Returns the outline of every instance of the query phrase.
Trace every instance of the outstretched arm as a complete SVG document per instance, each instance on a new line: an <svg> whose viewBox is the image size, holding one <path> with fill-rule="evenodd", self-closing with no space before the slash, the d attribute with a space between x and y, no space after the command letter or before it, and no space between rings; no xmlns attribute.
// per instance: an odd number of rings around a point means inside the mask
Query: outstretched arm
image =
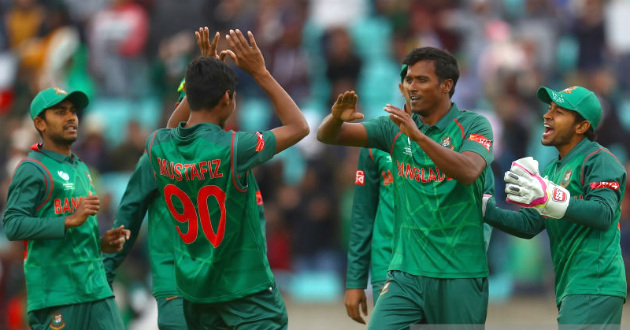
<svg viewBox="0 0 630 330"><path fill-rule="evenodd" d="M363 124L355 123L349 123L353 120L365 118L363 114L356 112L358 97L354 91L347 91L338 96L336 102L332 105L331 114L324 119L318 128L317 137L320 142L327 144L355 146L363 147L367 146L367 132Z"/></svg>
<svg viewBox="0 0 630 330"><path fill-rule="evenodd" d="M268 95L274 107L276 114L283 125L271 130L276 138L276 148L275 152L278 153L291 146L297 143L309 133L309 127L307 122L300 110L293 100L280 84L275 80L267 69L261 51L257 45L252 33L248 32L249 43L240 30L233 30L226 36L230 49L226 52L234 61L236 65L252 76L255 80Z"/></svg>

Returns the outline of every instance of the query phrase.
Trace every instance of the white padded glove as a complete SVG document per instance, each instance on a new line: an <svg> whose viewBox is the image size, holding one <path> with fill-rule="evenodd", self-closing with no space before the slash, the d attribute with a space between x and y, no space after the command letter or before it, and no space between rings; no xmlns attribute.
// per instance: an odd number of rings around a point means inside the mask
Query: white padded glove
<svg viewBox="0 0 630 330"><path fill-rule="evenodd" d="M509 171L505 173L504 179L506 183L507 202L528 208L533 208L544 216L559 219L563 217L569 204L570 194L566 189L550 181L546 178L541 178L538 169L538 162L531 157L525 157L513 162Z"/></svg>

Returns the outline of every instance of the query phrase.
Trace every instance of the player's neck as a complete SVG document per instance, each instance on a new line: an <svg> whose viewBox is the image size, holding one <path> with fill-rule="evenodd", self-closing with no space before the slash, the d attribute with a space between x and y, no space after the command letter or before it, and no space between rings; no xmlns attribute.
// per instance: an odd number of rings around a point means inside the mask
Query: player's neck
<svg viewBox="0 0 630 330"><path fill-rule="evenodd" d="M64 155L69 156L72 154L71 149L71 144L66 144L68 145L55 143L45 138L42 144L42 149L43 149L55 152Z"/></svg>
<svg viewBox="0 0 630 330"><path fill-rule="evenodd" d="M559 152L559 158L562 159L572 150L584 139L587 138L583 135L574 135L572 139L571 139L569 143L562 145L557 145L556 147Z"/></svg>
<svg viewBox="0 0 630 330"><path fill-rule="evenodd" d="M450 110L452 105L450 99L449 99L444 102L440 103L441 104L430 111L426 113L426 117L420 114L420 119L425 125L432 126L439 122L443 117L447 115Z"/></svg>
<svg viewBox="0 0 630 330"><path fill-rule="evenodd" d="M225 123L225 119L221 118L216 112L210 111L195 111L190 113L189 119L184 127L188 128L201 123L210 123L215 124L221 126Z"/></svg>

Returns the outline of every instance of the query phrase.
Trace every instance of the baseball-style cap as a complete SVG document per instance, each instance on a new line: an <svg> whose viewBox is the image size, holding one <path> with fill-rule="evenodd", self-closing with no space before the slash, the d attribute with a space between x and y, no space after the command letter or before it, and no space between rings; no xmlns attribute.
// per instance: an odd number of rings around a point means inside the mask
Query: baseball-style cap
<svg viewBox="0 0 630 330"><path fill-rule="evenodd" d="M54 88L50 88L40 91L31 102L30 113L33 120L36 117L46 109L51 107L67 99L72 102L78 111L80 111L87 107L89 100L86 94L80 91L74 91L69 93L62 89L56 87Z"/></svg>
<svg viewBox="0 0 630 330"><path fill-rule="evenodd" d="M552 102L563 108L577 112L590 122L591 126L596 129L601 119L602 109L599 100L593 92L581 86L576 86L570 87L558 92L543 86L537 90L537 95L538 99L548 104Z"/></svg>
<svg viewBox="0 0 630 330"><path fill-rule="evenodd" d="M186 95L185 82L185 77L180 83L178 87L177 91L179 94L177 102L181 102Z"/></svg>

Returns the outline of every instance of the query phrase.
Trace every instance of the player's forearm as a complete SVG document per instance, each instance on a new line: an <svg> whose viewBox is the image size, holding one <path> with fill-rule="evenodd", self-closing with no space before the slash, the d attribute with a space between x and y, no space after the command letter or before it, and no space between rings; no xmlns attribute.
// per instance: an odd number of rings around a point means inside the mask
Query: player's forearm
<svg viewBox="0 0 630 330"><path fill-rule="evenodd" d="M561 219L571 222L589 227L598 230L606 230L614 223L614 211L609 206L604 203L592 200L575 199L571 199L569 205L563 218Z"/></svg>
<svg viewBox="0 0 630 330"><path fill-rule="evenodd" d="M331 144L335 145L339 144L338 138L340 134L343 123L344 122L333 117L332 114L330 114L324 118L319 127L317 131L317 139L321 142L327 144Z"/></svg>
<svg viewBox="0 0 630 330"><path fill-rule="evenodd" d="M445 148L425 135L423 135L415 140L425 153L430 157L441 172L463 184L469 185L475 182L484 170L486 166L485 162L481 156L477 157L471 156L472 152L464 154Z"/></svg>
<svg viewBox="0 0 630 330"><path fill-rule="evenodd" d="M252 76L268 95L274 107L276 114L284 127L289 128L292 134L288 142L292 145L298 142L307 135L309 134L309 126L304 116L295 102L289 95L267 70Z"/></svg>
<svg viewBox="0 0 630 330"><path fill-rule="evenodd" d="M173 112L168 120L166 128L175 128L180 122L184 121L184 122L188 120L190 113L190 107L186 97L184 98Z"/></svg>
<svg viewBox="0 0 630 330"><path fill-rule="evenodd" d="M494 227L511 235L527 239L533 238L544 229L544 219L535 212L531 212L521 210L520 212L502 209L497 207L494 197L488 201L484 218L484 221Z"/></svg>
<svg viewBox="0 0 630 330"><path fill-rule="evenodd" d="M65 237L65 217L43 218L31 217L15 213L8 209L5 214L4 219L4 231L8 239L12 241L28 240L59 239Z"/></svg>

